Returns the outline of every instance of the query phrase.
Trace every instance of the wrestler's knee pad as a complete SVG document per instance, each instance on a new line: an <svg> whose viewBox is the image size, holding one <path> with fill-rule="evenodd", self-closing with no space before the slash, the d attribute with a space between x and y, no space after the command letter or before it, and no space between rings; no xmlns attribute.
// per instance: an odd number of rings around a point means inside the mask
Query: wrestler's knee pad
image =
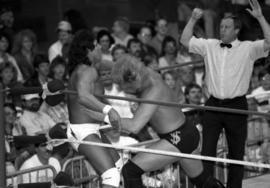
<svg viewBox="0 0 270 188"><path fill-rule="evenodd" d="M108 185L116 187L119 187L120 181L120 173L118 169L114 167L115 168L111 168L105 171L101 176L102 180L102 184Z"/></svg>
<svg viewBox="0 0 270 188"><path fill-rule="evenodd" d="M142 188L143 186L142 180L141 177L144 172L141 168L131 161L130 160L123 166L122 171L122 176L123 174L125 188Z"/></svg>

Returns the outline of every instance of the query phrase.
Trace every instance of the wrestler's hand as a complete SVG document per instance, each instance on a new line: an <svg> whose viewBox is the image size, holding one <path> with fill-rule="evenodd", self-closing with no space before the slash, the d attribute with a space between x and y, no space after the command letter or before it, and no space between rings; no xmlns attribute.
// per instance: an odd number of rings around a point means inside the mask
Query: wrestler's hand
<svg viewBox="0 0 270 188"><path fill-rule="evenodd" d="M191 17L191 18L195 20L199 20L203 15L203 10L198 8L197 8L193 9L193 11Z"/></svg>
<svg viewBox="0 0 270 188"><path fill-rule="evenodd" d="M113 128L119 130L117 131L121 131L121 118L118 113L117 111L112 108L109 112L108 114L110 122Z"/></svg>

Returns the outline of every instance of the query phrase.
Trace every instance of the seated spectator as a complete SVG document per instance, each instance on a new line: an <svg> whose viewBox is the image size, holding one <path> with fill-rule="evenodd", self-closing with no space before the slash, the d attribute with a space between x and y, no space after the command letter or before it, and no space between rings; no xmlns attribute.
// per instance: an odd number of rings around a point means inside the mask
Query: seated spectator
<svg viewBox="0 0 270 188"><path fill-rule="evenodd" d="M102 54L102 58L103 60L107 60L112 61L112 57L111 52L110 50L113 44L114 44L114 40L113 38L108 31L104 30L102 30L98 32L97 37L97 43L100 45Z"/></svg>
<svg viewBox="0 0 270 188"><path fill-rule="evenodd" d="M159 59L159 68L175 65L176 63L177 48L175 39L169 36L165 37L162 43L161 53L161 57Z"/></svg>
<svg viewBox="0 0 270 188"><path fill-rule="evenodd" d="M177 52L176 62L180 64L182 63L189 62L193 60L192 55L192 54L188 52L188 48L187 50L180 42L179 45Z"/></svg>
<svg viewBox="0 0 270 188"><path fill-rule="evenodd" d="M174 91L174 93L177 97L177 102L181 104L183 104L185 100L184 95L179 84L178 86L176 83L176 79L175 72L171 71L168 71L162 74L163 79L165 82L169 87L170 88Z"/></svg>
<svg viewBox="0 0 270 188"><path fill-rule="evenodd" d="M258 111L268 113L270 110L270 95L268 94L264 94L265 91L269 91L270 89L270 74L268 72L264 71L262 71L259 75L260 86L254 90L252 91L251 95L254 95L256 100L257 100L258 105L257 109Z"/></svg>
<svg viewBox="0 0 270 188"><path fill-rule="evenodd" d="M107 95L111 95L115 96L126 97L127 96L125 92L121 91L118 85L114 84L112 81L111 74L111 70L113 66L113 62L104 60L104 61L101 62L99 69L99 73L100 77L99 78L104 88L104 94ZM119 114L122 118L123 117L129 118L134 116L133 115L130 108L131 108L130 103L129 101L123 101L112 99L108 99L108 101Z"/></svg>
<svg viewBox="0 0 270 188"><path fill-rule="evenodd" d="M61 21L58 23L57 30L58 40L49 47L48 55L50 63L57 55L63 56L62 49L66 45L70 44L72 37L72 29L71 24L67 21Z"/></svg>
<svg viewBox="0 0 270 188"><path fill-rule="evenodd" d="M154 70L156 70L158 67L158 61L157 54L155 53L148 53L144 56L143 60L142 60L146 67L148 67Z"/></svg>
<svg viewBox="0 0 270 188"><path fill-rule="evenodd" d="M8 53L8 49L11 43L9 38L7 34L0 32L0 64L7 62L9 62L16 68L18 75L17 80L19 81L23 81L23 77L18 65L16 61L13 56L12 56Z"/></svg>
<svg viewBox="0 0 270 188"><path fill-rule="evenodd" d="M5 103L4 107L5 121L5 134L11 136L15 136L24 135L26 134L26 130L19 124L18 125L17 118L17 112L15 106L11 103Z"/></svg>
<svg viewBox="0 0 270 188"><path fill-rule="evenodd" d="M0 10L0 31L5 33L7 34L9 38L11 43L12 43L15 32L13 27L14 25L14 14L11 8L7 6L2 6Z"/></svg>
<svg viewBox="0 0 270 188"><path fill-rule="evenodd" d="M61 170L61 166L58 160L52 157L51 155L52 151L51 150L46 143L37 143L39 144L35 144L36 154L35 154L24 162L21 167L20 170L24 170L45 165L52 165L55 169L58 174ZM29 177L29 174L22 175L22 182L20 183L27 183L46 182L51 180L54 178L51 170L45 171L47 170L41 170L37 172L31 172Z"/></svg>
<svg viewBox="0 0 270 188"><path fill-rule="evenodd" d="M150 43L150 44L155 50L158 54L159 55L163 54L162 53L162 45L163 41L168 34L168 24L167 20L163 18L159 18L156 22L155 28L156 34L152 39Z"/></svg>
<svg viewBox="0 0 270 188"><path fill-rule="evenodd" d="M124 17L119 17L114 21L112 29L113 31L112 35L115 41L115 44L120 44L124 46L127 46L128 41L132 38L133 38L133 36L129 34L129 27L130 27L128 19Z"/></svg>
<svg viewBox="0 0 270 188"><path fill-rule="evenodd" d="M143 48L144 53L157 53L155 49L150 45L152 38L152 31L150 27L146 25L140 28L140 32L137 34L137 38L141 41L142 45L142 50Z"/></svg>
<svg viewBox="0 0 270 188"><path fill-rule="evenodd" d="M186 86L188 87L185 88L185 92L184 92L186 100L186 103L191 104L197 105L201 105L202 103L202 88L198 85L193 83Z"/></svg>
<svg viewBox="0 0 270 188"><path fill-rule="evenodd" d="M30 29L26 29L21 31L15 36L12 53L22 73L24 80L25 81L29 79L33 76L34 72L33 60L37 52L37 41L35 33L31 30Z"/></svg>
<svg viewBox="0 0 270 188"><path fill-rule="evenodd" d="M199 85L195 84L190 84L185 88L185 92L184 92L187 104L198 105L202 105L202 89ZM199 126L199 130L203 129L202 128L201 123L203 112L199 110L196 109L184 108L183 111L186 116L186 121L191 122L192 125Z"/></svg>
<svg viewBox="0 0 270 188"><path fill-rule="evenodd" d="M181 82L179 84L181 85L183 93L185 90L186 86L190 84L195 83L195 74L193 66L184 66L182 67L177 71L179 76L179 80L177 81Z"/></svg>
<svg viewBox="0 0 270 188"><path fill-rule="evenodd" d="M45 55L41 54L40 54L35 56L34 61L35 74L28 80L24 83L25 86L32 87L37 87L41 86L49 81L50 81L49 74L49 66L50 66L48 58Z"/></svg>
<svg viewBox="0 0 270 188"><path fill-rule="evenodd" d="M117 44L113 47L112 51L112 55L113 59L114 62L118 60L122 55L127 53L127 48L125 46L118 44Z"/></svg>
<svg viewBox="0 0 270 188"><path fill-rule="evenodd" d="M45 113L39 110L40 108L40 96L37 94L28 94L23 96L25 101L24 104L24 110L22 115L19 120L19 122L26 130L27 135L32 136L43 133L46 133L49 129L55 125L55 123L52 118Z"/></svg>
<svg viewBox="0 0 270 188"><path fill-rule="evenodd" d="M3 88L8 89L6 88L21 87L22 85L22 83L18 82L17 79L17 71L16 69L11 63L7 62L6 63L0 64L0 81L3 85ZM13 103L18 111L22 110L21 109L22 103L21 96L11 94L6 92L4 95L5 96L4 101L6 103Z"/></svg>
<svg viewBox="0 0 270 188"><path fill-rule="evenodd" d="M144 53L143 55L142 43L136 38L132 38L134 39L130 39L128 42L127 47L129 54L139 59L140 60L142 60Z"/></svg>
<svg viewBox="0 0 270 188"><path fill-rule="evenodd" d="M52 61L49 67L49 72L48 77L52 79L53 80L55 79L63 81L63 82L66 86L68 81L67 78L67 69L66 62L63 57L59 56L56 56Z"/></svg>

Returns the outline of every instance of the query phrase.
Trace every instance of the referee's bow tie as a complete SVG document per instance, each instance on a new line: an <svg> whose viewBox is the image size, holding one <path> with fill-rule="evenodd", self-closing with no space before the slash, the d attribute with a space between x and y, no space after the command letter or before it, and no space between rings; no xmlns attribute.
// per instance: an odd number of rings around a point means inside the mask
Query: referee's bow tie
<svg viewBox="0 0 270 188"><path fill-rule="evenodd" d="M221 49L222 48L227 47L227 48L231 48L233 46L231 44L221 43L220 44Z"/></svg>
<svg viewBox="0 0 270 188"><path fill-rule="evenodd" d="M224 43L220 43L220 47L222 48L227 47L227 48L231 48L233 46L230 44Z"/></svg>

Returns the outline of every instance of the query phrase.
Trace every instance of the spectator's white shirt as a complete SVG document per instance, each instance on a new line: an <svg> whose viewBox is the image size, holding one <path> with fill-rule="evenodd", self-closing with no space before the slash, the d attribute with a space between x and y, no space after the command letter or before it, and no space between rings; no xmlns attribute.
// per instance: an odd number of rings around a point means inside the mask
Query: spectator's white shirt
<svg viewBox="0 0 270 188"><path fill-rule="evenodd" d="M257 59L268 56L269 51L264 51L264 40L252 41L242 41L236 40L232 42L232 48L221 48L220 45L221 41L216 39L211 39L195 38L194 36L190 39L189 46L189 52L201 55L204 59L205 65L205 82L208 90L211 95L217 98L222 99L228 99L237 97L242 96L246 94L248 90L254 63Z"/></svg>
<svg viewBox="0 0 270 188"><path fill-rule="evenodd" d="M115 41L114 45L115 44L119 44L127 47L127 44L129 40L133 38L133 36L129 34L123 39L123 40L114 35L112 35Z"/></svg>
<svg viewBox="0 0 270 188"><path fill-rule="evenodd" d="M26 110L25 109L22 115L19 120L19 123L25 128L27 135L32 136L38 134L42 132L46 132L52 127L56 124L50 116L49 116L45 113L40 111L38 112L33 112Z"/></svg>
<svg viewBox="0 0 270 188"><path fill-rule="evenodd" d="M112 99L108 99L109 102L114 109L119 113L120 117L125 118L132 118L133 116L132 111L131 113L131 109L130 102L129 101L119 100ZM123 91L119 91L118 86L115 84L113 84L111 90L104 89L105 91L105 95L110 95L122 97L126 97L126 93Z"/></svg>
<svg viewBox="0 0 270 188"><path fill-rule="evenodd" d="M63 45L58 39L58 41L52 44L49 48L48 53L49 60L51 63L53 59L59 55L62 56L62 49Z"/></svg>
<svg viewBox="0 0 270 188"><path fill-rule="evenodd" d="M264 112L266 113L270 111L270 96L269 92L268 94L263 94L266 90L261 86L252 91L251 95L255 95L255 99L257 100L259 104L258 103L257 110L260 112Z"/></svg>
<svg viewBox="0 0 270 188"><path fill-rule="evenodd" d="M7 60L14 66L17 71L17 81L19 81L23 82L23 76L19 67L17 64L17 63L14 57L8 54L8 53L4 54L7 56ZM0 57L0 64L4 63L5 59L4 61L4 58Z"/></svg>
<svg viewBox="0 0 270 188"><path fill-rule="evenodd" d="M31 183L40 182L47 182L48 179L51 180L53 179L53 174L51 170L41 170L37 172L32 172L30 177L32 178L30 179L29 178L29 174L22 175L22 183L30 183L29 179L30 180L31 180ZM36 153L35 155L25 161L22 165L20 169L20 170L24 170L36 167L43 166L38 157ZM61 166L59 162L56 158L52 157L50 157L48 163L48 165L50 165L54 167L56 171L56 173L59 173L61 170Z"/></svg>

